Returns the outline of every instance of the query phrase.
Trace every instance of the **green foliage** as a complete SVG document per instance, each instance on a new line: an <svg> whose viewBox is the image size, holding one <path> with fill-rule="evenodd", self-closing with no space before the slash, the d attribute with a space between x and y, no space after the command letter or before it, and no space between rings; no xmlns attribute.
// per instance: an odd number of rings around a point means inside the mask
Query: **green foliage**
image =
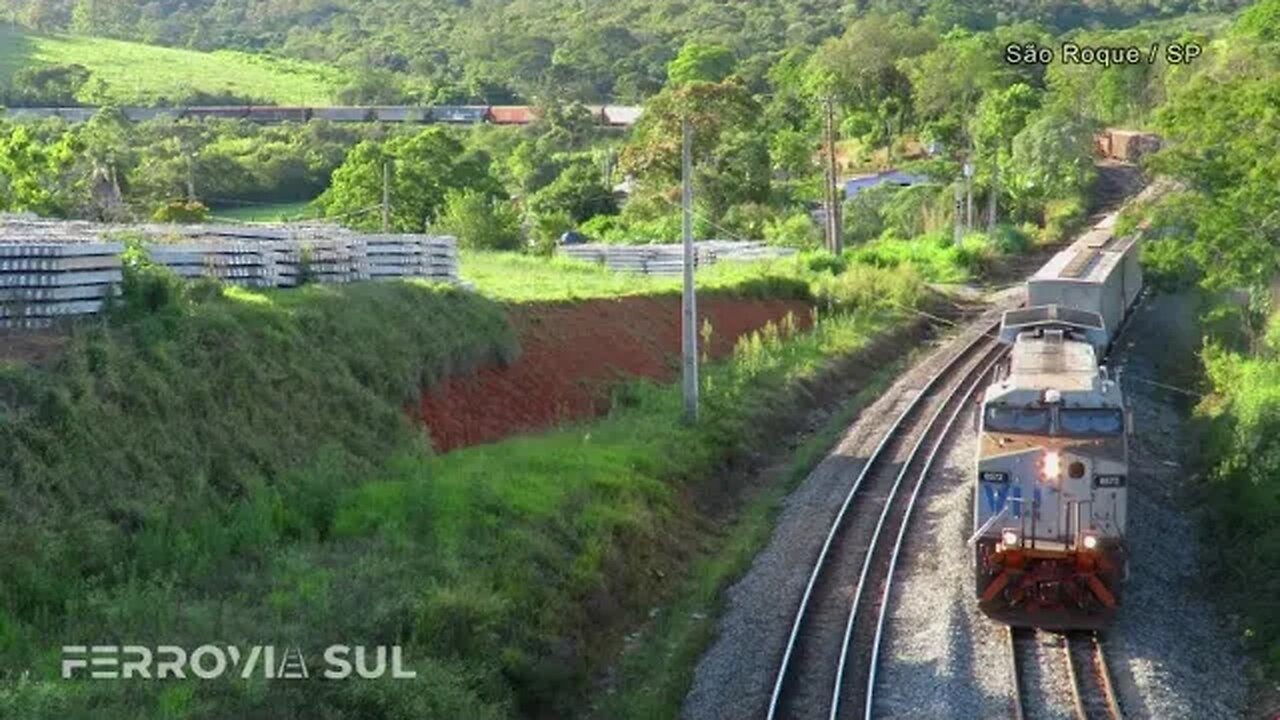
<svg viewBox="0 0 1280 720"><path fill-rule="evenodd" d="M1038 114L1013 140L1010 162L1001 168L1002 185L1010 197L1016 214L1022 219L1033 218L1044 213L1047 203L1052 200L1068 200L1085 196L1097 176L1093 161L1093 141L1095 124L1072 114L1056 110L1045 110Z"/></svg>
<svg viewBox="0 0 1280 720"><path fill-rule="evenodd" d="M1083 201L1077 197L1067 199L1051 200L1046 203L1044 209L1044 226L1042 232L1042 237L1046 243L1057 243L1066 241L1082 226L1086 218L1086 211Z"/></svg>
<svg viewBox="0 0 1280 720"><path fill-rule="evenodd" d="M695 82L720 83L733 73L736 61L732 51L726 46L689 42L683 46L667 67L668 81L671 85L683 85Z"/></svg>
<svg viewBox="0 0 1280 720"><path fill-rule="evenodd" d="M596 216L617 214L618 208L611 190L604 184L599 168L588 162L577 162L570 165L552 182L541 188L529 198L529 208L536 214L566 214L575 222L581 222Z"/></svg>
<svg viewBox="0 0 1280 720"><path fill-rule="evenodd" d="M784 217L771 220L764 228L764 240L771 245L781 245L787 247L794 247L798 250L813 250L822 244L822 234L807 213L793 213Z"/></svg>
<svg viewBox="0 0 1280 720"><path fill-rule="evenodd" d="M1280 550L1280 531L1273 519L1280 513L1280 399L1280 363L1275 356L1250 358L1211 346L1205 352L1205 366L1215 394L1200 404L1199 412L1210 421L1209 457L1213 458L1210 493L1206 494L1212 517L1210 548L1216 548L1214 567L1219 580L1229 587L1248 588L1247 592L1232 593L1244 613L1246 642L1263 656L1272 672L1280 665L1280 623L1270 603L1280 590L1280 577L1274 561Z"/></svg>
<svg viewBox="0 0 1280 720"><path fill-rule="evenodd" d="M573 219L566 213L562 211L534 215L532 237L535 252L539 255L548 256L553 255L559 245L561 236L575 227Z"/></svg>
<svg viewBox="0 0 1280 720"><path fill-rule="evenodd" d="M380 143L365 141L356 146L334 173L330 187L316 202L326 216L338 218L351 227L370 229L379 227L381 221L378 213L373 212L382 202L385 175L389 181L392 229L402 232L421 232L439 216L451 191L466 191L461 196L474 206L473 195L485 201L502 196L502 190L490 171L488 156L467 151L459 141L443 128L431 127L411 136L397 136ZM492 216L500 223L490 229L506 230L506 214ZM502 235L492 242L506 242L508 236ZM455 215L453 222L465 220Z"/></svg>
<svg viewBox="0 0 1280 720"><path fill-rule="evenodd" d="M151 219L157 222L174 223L198 223L208 221L210 214L208 209L203 203L193 200L173 200L157 208L152 214Z"/></svg>
<svg viewBox="0 0 1280 720"><path fill-rule="evenodd" d="M522 239L519 215L507 202L494 199L490 196L477 190L449 190L445 200L445 208L440 217L438 226L441 230L457 236L460 247L471 249L498 250L514 250L522 247Z"/></svg>

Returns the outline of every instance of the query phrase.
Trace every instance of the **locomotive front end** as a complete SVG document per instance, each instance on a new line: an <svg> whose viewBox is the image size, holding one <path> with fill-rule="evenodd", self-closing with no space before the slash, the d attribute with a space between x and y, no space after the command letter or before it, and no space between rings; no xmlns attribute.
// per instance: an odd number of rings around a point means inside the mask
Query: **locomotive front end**
<svg viewBox="0 0 1280 720"><path fill-rule="evenodd" d="M1124 538L1127 502L1127 414L1119 387L1093 364L1093 353L1086 343L1041 338L1020 340L1013 353L1010 376L988 388L983 400L975 483L973 540L976 593L982 612L1007 624L1054 629L1095 628L1106 625L1118 607L1126 563Z"/></svg>

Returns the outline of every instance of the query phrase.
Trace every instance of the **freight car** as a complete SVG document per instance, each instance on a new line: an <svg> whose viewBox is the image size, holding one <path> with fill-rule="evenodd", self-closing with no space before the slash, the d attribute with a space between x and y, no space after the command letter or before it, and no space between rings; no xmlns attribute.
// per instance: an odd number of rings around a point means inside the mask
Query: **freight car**
<svg viewBox="0 0 1280 720"><path fill-rule="evenodd" d="M1097 628L1106 625L1118 607L1128 560L1125 539L1127 517L1128 451L1133 422L1118 381L1102 362L1141 290L1137 239L1113 237L1114 218L1106 218L1027 281L1027 308L1004 313L1000 339L1013 347L982 398L974 484L973 543L976 596L982 612L1008 624L1056 629Z"/></svg>

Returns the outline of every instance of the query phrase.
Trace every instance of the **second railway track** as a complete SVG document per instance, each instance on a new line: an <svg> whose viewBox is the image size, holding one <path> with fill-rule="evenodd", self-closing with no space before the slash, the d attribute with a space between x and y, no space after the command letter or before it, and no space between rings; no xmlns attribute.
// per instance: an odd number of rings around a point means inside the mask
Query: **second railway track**
<svg viewBox="0 0 1280 720"><path fill-rule="evenodd" d="M992 327L973 339L934 374L880 440L850 488L812 568L775 681L767 718L837 718L869 715L872 686L890 578L917 493L933 459L969 396L1003 352Z"/></svg>

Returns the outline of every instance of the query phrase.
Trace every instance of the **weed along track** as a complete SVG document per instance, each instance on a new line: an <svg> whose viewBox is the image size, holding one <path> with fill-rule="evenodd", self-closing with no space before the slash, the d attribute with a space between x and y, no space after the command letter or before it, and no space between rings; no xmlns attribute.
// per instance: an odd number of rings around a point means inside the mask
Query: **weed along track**
<svg viewBox="0 0 1280 720"><path fill-rule="evenodd" d="M873 669L883 623L882 612L889 595L889 581L917 492L933 458L971 392L1004 351L990 327L958 351L943 368L931 376L882 437L850 487L815 560L775 677L767 718L855 717L869 711L868 681L874 682Z"/></svg>

